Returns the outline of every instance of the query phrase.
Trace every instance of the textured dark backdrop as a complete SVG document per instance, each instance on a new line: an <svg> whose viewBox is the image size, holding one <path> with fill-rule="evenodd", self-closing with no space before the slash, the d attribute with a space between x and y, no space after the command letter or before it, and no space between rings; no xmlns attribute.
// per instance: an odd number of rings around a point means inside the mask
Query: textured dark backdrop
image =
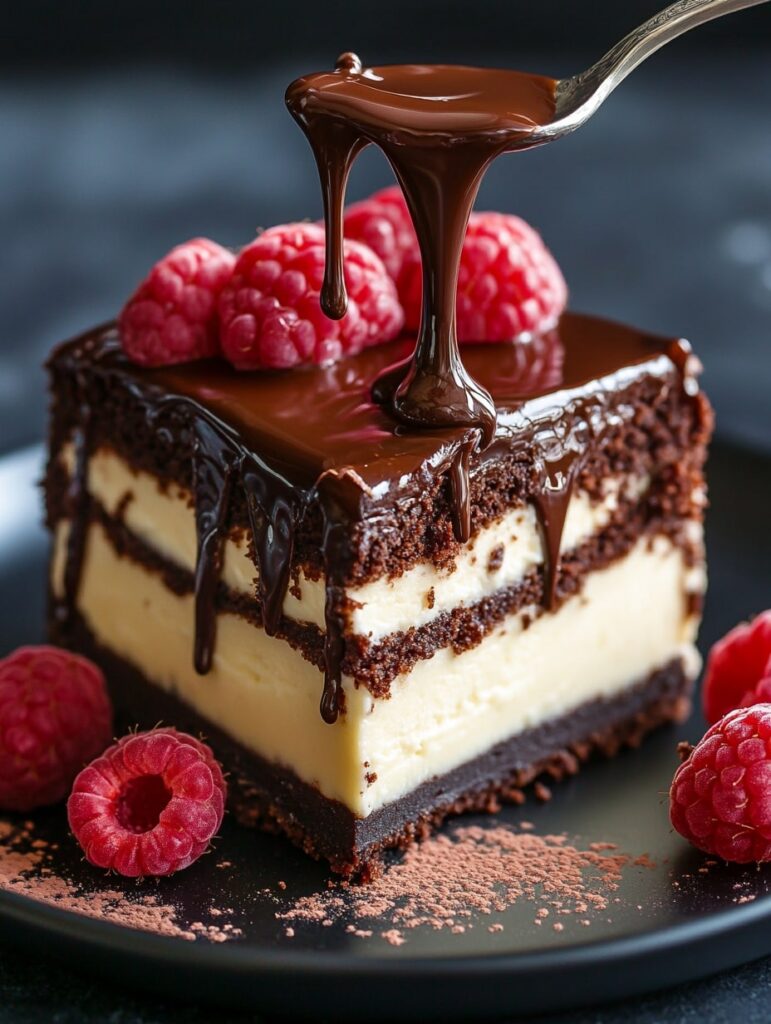
<svg viewBox="0 0 771 1024"><path fill-rule="evenodd" d="M40 363L54 342L113 314L152 261L177 241L206 233L230 245L247 241L257 226L320 214L317 183L307 147L283 108L283 88L296 74L330 64L339 51L353 47L368 61L437 59L517 66L562 76L580 69L656 8L656 0L570 2L563 0L392 0L388 3L153 0L31 0L21 3L0 6L0 453L40 439L45 417ZM705 382L717 405L720 433L756 447L771 447L771 5L720 20L666 49L633 75L586 128L555 146L498 161L484 186L479 205L519 212L539 227L566 271L574 306L691 338L706 364ZM0 951L0 1024L28 1021L199 1021L205 1017L82 981ZM761 965L629 1007L576 1015L577 1021L766 1021L769 965ZM357 167L350 191L355 198L391 180L383 161L368 152Z"/></svg>

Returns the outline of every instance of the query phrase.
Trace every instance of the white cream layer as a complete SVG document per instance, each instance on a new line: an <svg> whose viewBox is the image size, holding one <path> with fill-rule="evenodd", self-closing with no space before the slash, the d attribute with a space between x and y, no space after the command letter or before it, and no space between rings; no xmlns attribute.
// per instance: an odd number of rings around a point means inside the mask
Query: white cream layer
<svg viewBox="0 0 771 1024"><path fill-rule="evenodd" d="M685 596L688 573L681 552L665 538L644 539L624 558L586 578L582 592L565 602L556 613L540 615L524 630L521 614L510 616L478 646L458 655L445 648L393 682L390 700L377 700L345 678L346 713L334 726L325 725L319 714L322 674L285 642L270 637L241 617L220 613L212 671L201 677L193 670L193 598L168 591L159 576L116 554L100 525L91 526L88 534L78 606L98 641L139 668L147 678L175 694L246 747L292 771L362 817L405 794L433 776L451 770L519 732L566 713L589 700L619 693L674 657L682 656L691 675L697 670L698 657L693 646L697 621L688 617ZM68 523L59 524L51 575L54 591L60 594ZM366 773L376 773L377 779L368 785Z"/></svg>
<svg viewBox="0 0 771 1024"><path fill-rule="evenodd" d="M346 590L353 603L348 630L377 642L389 634L425 624L444 611L473 604L503 588L517 584L529 572L544 562L543 543L534 508L528 505L507 513L500 521L480 531L459 553L453 571L441 571L430 563L420 563L395 579L383 578ZM173 485L161 489L155 476L135 469L109 449L98 450L89 461L88 490L112 516L121 508L126 527L160 555L184 569L194 572L196 556L196 533L191 494ZM562 537L561 551L569 551L605 527L622 497L636 501L648 487L646 478L608 479L603 500L593 503L585 493L577 493L571 498ZM311 580L300 572L299 597L287 592L283 610L286 617L314 624L324 631L324 580ZM246 536L226 540L222 577L235 592L255 593L256 568L249 554ZM73 451L69 445L60 456L71 473L73 462ZM502 555L495 569L489 566L491 553L502 546Z"/></svg>

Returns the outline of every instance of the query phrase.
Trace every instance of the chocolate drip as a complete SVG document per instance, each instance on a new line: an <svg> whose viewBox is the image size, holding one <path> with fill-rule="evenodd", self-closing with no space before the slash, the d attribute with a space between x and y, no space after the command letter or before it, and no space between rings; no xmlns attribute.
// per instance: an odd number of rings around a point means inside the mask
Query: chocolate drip
<svg viewBox="0 0 771 1024"><path fill-rule="evenodd" d="M464 543L468 541L471 535L471 514L470 475L469 471L471 455L478 445L479 441L478 434L474 434L459 445L451 461L449 475L452 498L453 524L455 537L459 542Z"/></svg>
<svg viewBox="0 0 771 1024"><path fill-rule="evenodd" d="M244 487L256 561L259 571L258 588L262 609L263 627L270 636L276 634L283 612L283 604L288 588L297 526L303 517L309 496L272 473L252 452L243 456L242 481Z"/></svg>
<svg viewBox="0 0 771 1024"><path fill-rule="evenodd" d="M322 549L326 575L324 664L325 670L324 685L320 706L320 713L325 722L332 724L336 721L340 712L342 699L341 678L341 666L345 651L344 627L345 623L342 612L342 603L344 599L344 586L340 574L340 569L347 546L347 522L336 502L328 495L322 501L323 520Z"/></svg>
<svg viewBox="0 0 771 1024"><path fill-rule="evenodd" d="M70 525L67 543L63 582L63 605L57 606L57 617L65 622L70 619L76 610L84 557L89 517L88 464L90 448L90 429L91 412L88 404L80 404L80 420L73 439L75 459L73 472L70 480L67 499L70 516Z"/></svg>
<svg viewBox="0 0 771 1024"><path fill-rule="evenodd" d="M195 575L195 611L194 668L200 674L207 674L211 667L216 635L215 597L221 573L233 473L232 452L222 443L218 432L203 419L197 419L194 426L196 436L193 459L193 484L195 499L195 514L197 538L197 555Z"/></svg>
<svg viewBox="0 0 771 1024"><path fill-rule="evenodd" d="M544 547L544 606L551 611L556 605L556 589L559 572L561 543L572 490L584 452L566 451L555 461L543 461L541 467L542 479L532 495Z"/></svg>

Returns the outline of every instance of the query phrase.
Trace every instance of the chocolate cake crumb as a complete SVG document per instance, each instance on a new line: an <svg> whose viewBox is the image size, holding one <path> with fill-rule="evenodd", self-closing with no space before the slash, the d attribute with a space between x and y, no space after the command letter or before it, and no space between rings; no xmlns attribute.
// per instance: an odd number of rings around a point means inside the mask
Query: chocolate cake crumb
<svg viewBox="0 0 771 1024"><path fill-rule="evenodd" d="M490 551L487 564L488 573L492 574L500 569L503 563L505 552L505 547L501 542Z"/></svg>
<svg viewBox="0 0 771 1024"><path fill-rule="evenodd" d="M241 937L243 932L231 923L217 924L198 921L186 926L179 921L176 907L163 902L156 894L143 892L131 883L133 891L123 892L115 881L108 887L93 889L58 874L53 865L57 845L35 836L33 821L18 825L0 818L0 890L14 893L69 912L113 923L121 926L191 941L201 938L214 943L220 943ZM218 918L233 913L232 909L213 908L209 912L211 917Z"/></svg>
<svg viewBox="0 0 771 1024"><path fill-rule="evenodd" d="M392 945L402 945L409 931L422 926L462 936L478 918L502 912L523 899L535 906L534 925L539 925L553 914L580 924L609 909L625 868L640 861L616 851L614 843L594 843L583 849L569 841L566 835L539 835L503 825L483 826L458 826L410 847L401 859L386 867L381 875L367 886L358 887L345 881L331 883L324 891L301 897L276 912L277 920L288 923L346 922L346 933L363 938L376 934ZM503 924L492 924L487 929L492 935L503 931ZM551 927L561 933L566 924L560 920ZM387 926L376 932L374 924Z"/></svg>
<svg viewBox="0 0 771 1024"><path fill-rule="evenodd" d="M426 607L430 610L434 608L435 602L435 591L434 587L430 587L425 596L425 603Z"/></svg>

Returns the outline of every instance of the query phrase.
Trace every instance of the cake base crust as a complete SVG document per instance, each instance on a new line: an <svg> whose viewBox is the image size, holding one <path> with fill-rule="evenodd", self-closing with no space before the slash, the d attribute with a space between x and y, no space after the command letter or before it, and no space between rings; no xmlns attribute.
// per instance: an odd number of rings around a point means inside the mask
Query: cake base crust
<svg viewBox="0 0 771 1024"><path fill-rule="evenodd" d="M469 812L497 812L503 802L523 803L526 787L535 784L535 796L549 796L543 780L557 781L574 773L594 754L612 758L624 746L636 747L649 731L668 722L681 720L689 713L691 682L680 659L675 659L617 697L587 702L565 716L519 734L444 775L429 780L410 793L361 819L340 802L329 798L285 768L265 760L227 736L172 695L155 686L134 667L97 643L80 617L64 624L51 617L49 632L51 641L84 654L103 667L115 705L118 729L151 728L161 723L207 738L229 773L229 806L241 823L284 834L313 858L327 860L336 873L365 880L378 872L382 852L390 848L404 848L432 833L448 816Z"/></svg>

